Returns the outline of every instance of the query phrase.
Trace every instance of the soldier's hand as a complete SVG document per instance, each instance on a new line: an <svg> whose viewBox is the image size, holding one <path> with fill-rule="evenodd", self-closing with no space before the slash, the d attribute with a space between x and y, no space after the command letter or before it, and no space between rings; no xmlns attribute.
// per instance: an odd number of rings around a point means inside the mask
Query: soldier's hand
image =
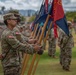
<svg viewBox="0 0 76 75"><path fill-rule="evenodd" d="M32 36L30 36L29 39L32 39Z"/></svg>
<svg viewBox="0 0 76 75"><path fill-rule="evenodd" d="M36 44L33 45L35 51L38 52L40 49L41 51L41 48L43 47Z"/></svg>
<svg viewBox="0 0 76 75"><path fill-rule="evenodd" d="M37 53L37 54L42 55L44 51L43 50L39 50Z"/></svg>
<svg viewBox="0 0 76 75"><path fill-rule="evenodd" d="M37 53L37 54L42 55L44 51L43 45L41 48Z"/></svg>
<svg viewBox="0 0 76 75"><path fill-rule="evenodd" d="M37 39L29 39L28 43L29 42L31 44L35 44L37 41Z"/></svg>

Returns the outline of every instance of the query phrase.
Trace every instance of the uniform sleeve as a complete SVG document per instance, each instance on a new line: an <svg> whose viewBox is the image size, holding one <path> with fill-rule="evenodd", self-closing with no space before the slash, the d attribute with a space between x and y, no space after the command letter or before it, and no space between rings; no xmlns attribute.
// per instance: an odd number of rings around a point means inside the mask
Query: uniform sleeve
<svg viewBox="0 0 76 75"><path fill-rule="evenodd" d="M22 38L23 42L29 41L28 40L28 38L22 35L18 28L16 26L13 31L14 31L14 34L19 35L18 38L20 37L20 41Z"/></svg>
<svg viewBox="0 0 76 75"><path fill-rule="evenodd" d="M19 42L13 34L8 34L8 36L7 34L5 38L8 44L12 46L11 47L15 49L16 50L23 51L27 53L32 54L35 52L32 45L31 45L27 43L23 44L24 43Z"/></svg>
<svg viewBox="0 0 76 75"><path fill-rule="evenodd" d="M27 41L28 43L29 38L25 36L21 35L21 36L23 39L23 41Z"/></svg>

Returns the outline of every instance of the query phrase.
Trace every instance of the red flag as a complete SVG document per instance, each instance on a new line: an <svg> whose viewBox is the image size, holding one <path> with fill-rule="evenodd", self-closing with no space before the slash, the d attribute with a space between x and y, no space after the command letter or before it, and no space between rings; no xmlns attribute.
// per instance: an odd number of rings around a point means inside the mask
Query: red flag
<svg viewBox="0 0 76 75"><path fill-rule="evenodd" d="M64 13L62 5L62 1L60 0L55 0L53 1L54 3L54 11L53 9L54 13L54 22L64 17Z"/></svg>
<svg viewBox="0 0 76 75"><path fill-rule="evenodd" d="M57 26L54 22L54 35L56 39L58 37L57 30Z"/></svg>
<svg viewBox="0 0 76 75"><path fill-rule="evenodd" d="M45 8L47 14L48 11L48 0L45 0Z"/></svg>
<svg viewBox="0 0 76 75"><path fill-rule="evenodd" d="M57 26L55 22L60 19L64 17L64 13L62 5L62 1L60 0L53 0L53 8L52 6L53 11L52 15L54 20L54 33L55 37L58 37L57 30Z"/></svg>
<svg viewBox="0 0 76 75"><path fill-rule="evenodd" d="M54 29L55 37L57 37L57 24L68 36L69 34L69 30L67 24L66 18L64 12L62 5L62 1L60 0L53 0L52 4L52 8L49 13L52 17L51 18L53 19L54 23Z"/></svg>

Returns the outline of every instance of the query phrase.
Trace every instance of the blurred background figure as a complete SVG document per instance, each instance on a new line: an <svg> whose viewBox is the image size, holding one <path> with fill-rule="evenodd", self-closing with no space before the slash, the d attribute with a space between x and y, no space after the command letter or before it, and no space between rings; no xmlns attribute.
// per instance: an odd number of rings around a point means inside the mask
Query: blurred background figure
<svg viewBox="0 0 76 75"><path fill-rule="evenodd" d="M73 18L72 20L73 28L76 35L76 22Z"/></svg>
<svg viewBox="0 0 76 75"><path fill-rule="evenodd" d="M48 55L51 57L55 58L56 46L56 38L55 38L53 29L51 29L49 33L49 37L48 41L49 45L48 50Z"/></svg>
<svg viewBox="0 0 76 75"><path fill-rule="evenodd" d="M60 48L60 63L63 69L64 70L69 71L70 69L71 60L72 56L72 49L74 46L74 42L73 37L71 32L72 26L71 22L70 24L68 20L68 24L69 32L70 32L68 37L60 28L59 34L58 43L58 44Z"/></svg>

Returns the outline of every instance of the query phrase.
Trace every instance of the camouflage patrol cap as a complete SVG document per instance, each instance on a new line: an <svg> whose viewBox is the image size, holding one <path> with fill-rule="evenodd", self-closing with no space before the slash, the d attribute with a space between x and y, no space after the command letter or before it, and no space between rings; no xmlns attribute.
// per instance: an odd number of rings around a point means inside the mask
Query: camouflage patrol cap
<svg viewBox="0 0 76 75"><path fill-rule="evenodd" d="M20 17L20 14L14 13L15 18L16 17Z"/></svg>
<svg viewBox="0 0 76 75"><path fill-rule="evenodd" d="M67 21L68 26L72 26L72 25L71 21Z"/></svg>
<svg viewBox="0 0 76 75"><path fill-rule="evenodd" d="M3 16L4 20L13 19L17 19L17 17L15 17L13 13L9 13L7 14L6 14Z"/></svg>
<svg viewBox="0 0 76 75"><path fill-rule="evenodd" d="M22 21L21 20L21 15L17 13L14 13L14 16L17 17L18 22Z"/></svg>

